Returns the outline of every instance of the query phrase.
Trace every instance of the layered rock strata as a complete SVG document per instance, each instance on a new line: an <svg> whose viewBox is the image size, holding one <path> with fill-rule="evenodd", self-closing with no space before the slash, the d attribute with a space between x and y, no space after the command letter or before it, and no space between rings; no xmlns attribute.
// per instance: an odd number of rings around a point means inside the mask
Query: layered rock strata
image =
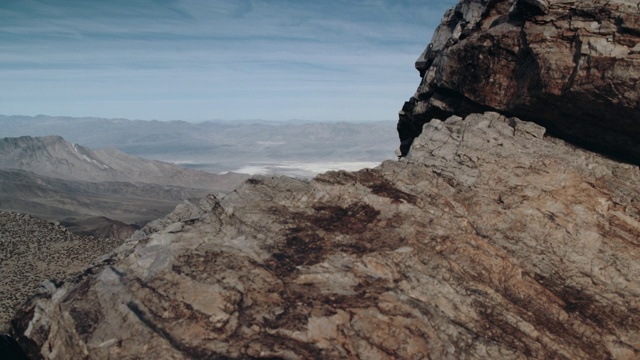
<svg viewBox="0 0 640 360"><path fill-rule="evenodd" d="M452 115L466 116L471 113L490 110L536 122L546 127L550 133L580 145L638 164L640 160L640 5L637 0L462 0L455 8L446 13L435 33L432 42L416 62L422 81L416 93L403 107L398 125L402 155L406 154L414 138L421 132L423 124L434 118L443 120Z"/></svg>
<svg viewBox="0 0 640 360"><path fill-rule="evenodd" d="M197 205L185 203L166 219L149 224L116 251L72 281L47 288L21 309L13 323L13 334L33 358L63 359L152 358L283 358L290 359L335 358L387 359L395 358L470 359L474 358L511 359L631 359L640 357L640 170L636 166L621 164L545 136L545 128L492 112L431 121L416 139L406 159L353 173L333 171L308 181L285 178L255 177L224 198L210 197Z"/></svg>

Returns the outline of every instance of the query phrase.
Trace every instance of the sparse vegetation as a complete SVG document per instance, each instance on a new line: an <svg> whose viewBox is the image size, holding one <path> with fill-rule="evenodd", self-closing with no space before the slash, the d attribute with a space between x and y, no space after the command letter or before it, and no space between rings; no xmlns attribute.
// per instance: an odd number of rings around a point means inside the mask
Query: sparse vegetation
<svg viewBox="0 0 640 360"><path fill-rule="evenodd" d="M62 280L84 269L94 258L111 251L122 242L112 238L100 239L75 235L65 228L55 223L47 222L29 215L13 212L0 212L0 285L0 332L6 332L11 318L16 308L35 292L39 284L48 279Z"/></svg>

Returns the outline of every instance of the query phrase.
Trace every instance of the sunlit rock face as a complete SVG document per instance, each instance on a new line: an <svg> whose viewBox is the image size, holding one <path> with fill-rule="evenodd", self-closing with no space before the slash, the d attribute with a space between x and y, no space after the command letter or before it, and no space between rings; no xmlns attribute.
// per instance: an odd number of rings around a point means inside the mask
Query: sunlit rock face
<svg viewBox="0 0 640 360"><path fill-rule="evenodd" d="M556 135L572 129L570 119L560 124L554 114L564 100L566 113L584 111L576 131L592 134L599 125L594 111L633 114L636 110L624 96L615 101L602 90L603 83L621 81L626 76L608 75L600 82L590 82L600 57L590 55L583 68L582 50L571 54L572 65L543 59L564 48L556 44L600 36L598 31L583 33L584 19L595 15L607 32L606 19L615 19L615 44L635 38L637 4L629 2L567 2L533 0L525 1L464 2L448 14L418 65L425 78L416 97L406 104L400 123L404 158L357 172L329 172L310 180L259 176L250 179L230 194L182 204L168 217L153 222L71 281L49 284L20 309L12 324L12 334L32 357L52 359L166 358L177 359L255 358L320 359L634 359L640 357L640 169L635 165L619 162L548 135L546 127L514 117L512 112L538 107L540 116ZM632 149L638 142L632 121L619 117L602 126L602 139L620 138L615 149ZM566 64L572 86L554 94L562 79L545 78L516 69L548 69L559 77ZM615 62L635 75L639 68L633 51ZM549 37L548 47L524 30L538 26L538 36ZM466 57L471 60L459 68L446 60ZM462 44L474 41L477 51L463 51ZM633 99L634 86L623 93Z"/></svg>
<svg viewBox="0 0 640 360"><path fill-rule="evenodd" d="M401 150L405 155L413 138L420 133L423 124L434 118L443 120L452 115L465 116L470 113L491 110L541 124L552 134L582 146L638 164L640 160L640 147L637 140L640 136L640 6L637 0L501 0L487 1L463 0L453 9L446 13L430 44L415 64L423 79L416 93L405 105L401 113L398 128L402 143Z"/></svg>
<svg viewBox="0 0 640 360"><path fill-rule="evenodd" d="M359 172L331 172L308 181L285 178L255 177L224 198L209 197L198 205L186 203L168 217L150 224L110 256L72 281L40 294L21 310L14 322L14 334L31 353L54 359L84 358L227 358L272 357L299 359L322 358L504 358L628 359L640 356L640 172L636 166L617 163L544 135L545 128L492 112L432 121L416 139L406 159Z"/></svg>

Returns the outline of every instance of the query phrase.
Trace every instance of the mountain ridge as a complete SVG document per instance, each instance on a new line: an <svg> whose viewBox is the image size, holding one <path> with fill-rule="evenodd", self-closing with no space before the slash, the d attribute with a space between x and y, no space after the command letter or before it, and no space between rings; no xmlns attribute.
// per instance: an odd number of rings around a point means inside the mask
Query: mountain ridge
<svg viewBox="0 0 640 360"><path fill-rule="evenodd" d="M17 138L0 138L0 168L9 169L18 169L30 171L40 175L70 180L89 181L117 181L151 183L155 183L163 185L176 185L193 188L230 191L232 187L225 183L225 178L230 178L233 174L226 176L212 174L196 170L187 170L177 165L153 160L145 160L127 154L114 148L92 150L84 146L70 143L66 141L60 136L37 137L25 136Z"/></svg>
<svg viewBox="0 0 640 360"><path fill-rule="evenodd" d="M31 121L20 121L0 116L0 126L4 127L0 134L7 136L18 136L27 135L38 136L57 134L72 142L87 145L92 148L116 147L125 153L146 158L182 164L186 167L204 170L217 174L240 169L249 166L281 163L285 161L294 163L361 162L377 163L395 157L393 153L396 146L397 136L393 134L394 122L347 123L292 123L218 122L196 124L184 123L151 122L124 120L116 122L106 119L59 118L35 119ZM302 171L302 176L310 177L316 174Z"/></svg>
<svg viewBox="0 0 640 360"><path fill-rule="evenodd" d="M0 210L25 212L47 220L64 222L72 230L81 234L90 234L97 237L114 236L123 242L139 226L165 215L183 200L205 197L208 193L222 193L230 191L249 176L240 174L217 175L183 168L177 165L133 157L115 149L104 149L92 150L86 147L68 142L59 136L35 137L26 136L17 138L0 138Z"/></svg>
<svg viewBox="0 0 640 360"><path fill-rule="evenodd" d="M169 213L177 204L186 199L204 197L209 191L183 187L121 182L92 182L60 179L40 175L23 170L8 170L0 169L0 210L21 212L52 221L59 221L69 217L104 216L128 223L144 223Z"/></svg>

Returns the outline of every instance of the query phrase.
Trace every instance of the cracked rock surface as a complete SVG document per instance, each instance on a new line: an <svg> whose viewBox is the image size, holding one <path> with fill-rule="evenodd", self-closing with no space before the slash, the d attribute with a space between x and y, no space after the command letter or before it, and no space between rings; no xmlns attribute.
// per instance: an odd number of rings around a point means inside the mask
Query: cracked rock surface
<svg viewBox="0 0 640 360"><path fill-rule="evenodd" d="M356 172L330 172L308 181L280 178L254 177L223 199L211 197L198 204L185 203L166 218L152 223L81 276L37 295L16 314L11 331L31 356L52 359L212 359L216 358L505 359L631 359L640 357L640 171L637 166L621 164L546 136L544 127L490 112L429 122L403 160Z"/></svg>
<svg viewBox="0 0 640 360"><path fill-rule="evenodd" d="M493 111L541 124L552 134L584 147L611 155L632 163L640 164L640 147L637 140L640 136L640 5L637 0L462 0L455 8L446 13L430 44L416 62L422 81L416 93L402 108L398 125L402 153L406 154L414 138L421 132L423 124L434 118L444 120L452 115L464 116L476 112Z"/></svg>

